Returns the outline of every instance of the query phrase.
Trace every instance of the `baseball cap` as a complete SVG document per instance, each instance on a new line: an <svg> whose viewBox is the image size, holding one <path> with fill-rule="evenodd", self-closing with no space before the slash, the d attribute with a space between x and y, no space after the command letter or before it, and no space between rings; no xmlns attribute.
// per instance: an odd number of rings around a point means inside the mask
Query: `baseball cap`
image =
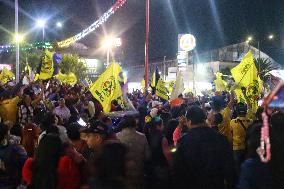
<svg viewBox="0 0 284 189"><path fill-rule="evenodd" d="M103 122L96 120L98 121L92 121L90 122L90 126L87 128L81 131L83 133L95 133L105 135L109 134L108 133L108 129L106 125L106 124L103 123Z"/></svg>

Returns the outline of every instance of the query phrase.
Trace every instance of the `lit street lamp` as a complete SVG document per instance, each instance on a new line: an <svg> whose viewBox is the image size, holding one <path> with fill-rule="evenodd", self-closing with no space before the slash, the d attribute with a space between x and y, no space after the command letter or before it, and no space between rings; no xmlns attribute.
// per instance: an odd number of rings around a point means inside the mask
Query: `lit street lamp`
<svg viewBox="0 0 284 189"><path fill-rule="evenodd" d="M42 19L38 19L36 22L36 26L39 28L42 28L42 46L44 46L44 37L45 33L44 28L45 30L46 21Z"/></svg>
<svg viewBox="0 0 284 189"><path fill-rule="evenodd" d="M258 39L257 43L258 53L258 59L260 59L260 42ZM253 37L251 36L249 36L246 41L246 43L250 44L249 43L253 40ZM266 38L271 41L272 40L274 39L274 35L271 34ZM259 69L258 69L260 73L260 64L258 65Z"/></svg>
<svg viewBox="0 0 284 189"><path fill-rule="evenodd" d="M122 44L121 38L106 37L103 42L103 47L107 49L107 58L106 67L108 67L110 63L110 57L111 51L113 47L120 47Z"/></svg>
<svg viewBox="0 0 284 189"><path fill-rule="evenodd" d="M23 42L24 38L25 37L17 32L14 36L14 40L16 48L16 81L17 83L21 81L18 80L20 79L19 74L20 74L19 69L19 59L20 53L19 49L20 47L20 43Z"/></svg>
<svg viewBox="0 0 284 189"><path fill-rule="evenodd" d="M19 34L16 34L14 38L15 43L19 43L23 42L24 38L23 35Z"/></svg>
<svg viewBox="0 0 284 189"><path fill-rule="evenodd" d="M56 25L57 28L62 28L63 26L64 25L60 22L57 22Z"/></svg>

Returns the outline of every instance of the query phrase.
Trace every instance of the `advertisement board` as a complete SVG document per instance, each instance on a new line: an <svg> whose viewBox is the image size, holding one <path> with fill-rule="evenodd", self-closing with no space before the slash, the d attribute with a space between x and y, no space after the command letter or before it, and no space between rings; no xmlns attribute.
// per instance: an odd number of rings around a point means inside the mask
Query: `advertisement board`
<svg viewBox="0 0 284 189"><path fill-rule="evenodd" d="M8 69L8 70L12 70L13 67L12 64L0 64L0 70L3 70L4 67Z"/></svg>
<svg viewBox="0 0 284 189"><path fill-rule="evenodd" d="M178 37L178 51L184 51L188 52L192 50L196 47L196 40L194 36L190 34L179 34Z"/></svg>

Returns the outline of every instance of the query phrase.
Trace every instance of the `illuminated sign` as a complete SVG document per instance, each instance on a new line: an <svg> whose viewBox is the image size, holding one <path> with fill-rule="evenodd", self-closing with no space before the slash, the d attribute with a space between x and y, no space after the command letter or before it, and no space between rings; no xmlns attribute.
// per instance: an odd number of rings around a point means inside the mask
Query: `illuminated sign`
<svg viewBox="0 0 284 189"><path fill-rule="evenodd" d="M3 68L7 68L8 70L12 70L12 64L0 64L0 70L3 70Z"/></svg>
<svg viewBox="0 0 284 189"><path fill-rule="evenodd" d="M185 51L187 52L193 50L196 46L196 40L194 36L190 34L179 34L178 38L179 46L178 44L179 48L179 51Z"/></svg>

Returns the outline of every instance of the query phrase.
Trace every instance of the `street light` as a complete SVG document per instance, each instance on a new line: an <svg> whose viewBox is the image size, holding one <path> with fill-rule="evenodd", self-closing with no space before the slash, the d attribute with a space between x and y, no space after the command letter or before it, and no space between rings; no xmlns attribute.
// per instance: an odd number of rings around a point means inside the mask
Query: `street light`
<svg viewBox="0 0 284 189"><path fill-rule="evenodd" d="M274 37L274 35L270 34L268 37L269 40L272 40Z"/></svg>
<svg viewBox="0 0 284 189"><path fill-rule="evenodd" d="M103 42L103 46L107 48L110 48L112 46L114 39L115 38L108 36L110 37L106 37Z"/></svg>
<svg viewBox="0 0 284 189"><path fill-rule="evenodd" d="M46 24L46 20L42 19L38 19L36 22L36 26L39 28L42 28L42 48L44 45L44 36L45 32L44 31Z"/></svg>
<svg viewBox="0 0 284 189"><path fill-rule="evenodd" d="M38 19L36 22L37 27L42 28L44 28L46 23L46 21L42 19Z"/></svg>
<svg viewBox="0 0 284 189"><path fill-rule="evenodd" d="M257 43L258 53L258 59L260 59L260 42L258 39ZM248 40L245 42L249 44L253 39L252 36L250 36L246 39ZM273 40L274 39L274 35L270 34L268 37L268 40ZM260 60L259 62L258 69L259 67L258 71L260 72Z"/></svg>
<svg viewBox="0 0 284 189"><path fill-rule="evenodd" d="M56 25L57 28L62 28L63 24L61 22L57 22Z"/></svg>
<svg viewBox="0 0 284 189"><path fill-rule="evenodd" d="M110 54L113 47L118 47L122 45L122 43L121 38L115 38L111 36L109 36L105 38L103 42L103 48L104 46L107 50L107 60L106 67L108 67L110 63Z"/></svg>
<svg viewBox="0 0 284 189"><path fill-rule="evenodd" d="M103 42L103 46L107 49L107 58L106 67L108 67L110 63L110 52L112 47L113 41L113 37L106 37Z"/></svg>
<svg viewBox="0 0 284 189"><path fill-rule="evenodd" d="M14 39L15 43L19 43L23 42L24 38L23 35L19 34L16 34L14 37Z"/></svg>

